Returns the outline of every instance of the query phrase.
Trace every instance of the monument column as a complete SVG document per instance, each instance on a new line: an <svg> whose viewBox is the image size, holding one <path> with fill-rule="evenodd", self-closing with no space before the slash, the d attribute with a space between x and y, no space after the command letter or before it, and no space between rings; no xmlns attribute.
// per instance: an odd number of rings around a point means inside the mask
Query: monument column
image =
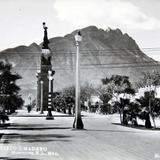
<svg viewBox="0 0 160 160"><path fill-rule="evenodd" d="M45 25L45 23L43 23L44 35L42 47L41 56L41 60L40 73L38 73L37 80L38 81L37 84L40 84L40 81L43 81L43 97L41 96L42 94L37 94L37 102L43 102L43 110L48 110L48 101L49 89L49 85L48 72L51 71L54 73L56 73L52 70L51 59L51 51L48 45L49 43L47 32L47 28L48 29ZM37 87L37 93L40 93L40 87ZM39 103L37 103L37 108L39 107ZM52 95L53 93L53 89L50 94ZM43 98L43 100L41 99Z"/></svg>

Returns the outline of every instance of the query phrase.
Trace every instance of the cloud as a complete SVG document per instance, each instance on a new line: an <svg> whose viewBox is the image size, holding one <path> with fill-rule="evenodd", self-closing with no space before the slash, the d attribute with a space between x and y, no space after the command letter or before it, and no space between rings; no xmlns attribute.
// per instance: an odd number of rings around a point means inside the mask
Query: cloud
<svg viewBox="0 0 160 160"><path fill-rule="evenodd" d="M61 21L68 22L76 27L80 27L90 25L96 25L99 27L106 28L109 26L113 28L119 28L136 29L149 30L153 30L159 28L160 28L160 21L157 19L153 17L147 15L140 10L137 6L132 3L128 1L122 0L56 0L54 4L54 7L57 13L57 18L61 20Z"/></svg>

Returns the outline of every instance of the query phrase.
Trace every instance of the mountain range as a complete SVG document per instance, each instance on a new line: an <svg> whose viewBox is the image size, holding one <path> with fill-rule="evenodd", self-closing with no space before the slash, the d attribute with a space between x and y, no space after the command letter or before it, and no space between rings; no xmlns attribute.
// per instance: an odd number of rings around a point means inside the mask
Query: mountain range
<svg viewBox="0 0 160 160"><path fill-rule="evenodd" d="M160 70L159 63L151 58L141 51L135 40L126 33L122 33L121 29L114 29L108 28L105 30L99 29L95 26L90 26L80 30L82 35L82 41L80 45L80 51L81 81L82 85L87 82L96 85L101 83L101 79L114 74L124 75L129 76L131 81L134 82L138 80L141 76L143 72L155 70ZM17 82L21 87L23 96L26 97L30 92L35 97L36 85L36 72L40 69L41 49L41 44L32 43L31 45L27 46L22 45L14 48L10 48L0 52L0 60L6 60L13 64L13 70L21 75L22 79ZM49 46L51 50L52 54L52 62L53 70L55 70L54 81L54 90L58 90L75 84L75 75L76 53L75 41L74 37L78 30L76 30L71 33L66 35L63 37L55 37L49 39L50 43Z"/></svg>

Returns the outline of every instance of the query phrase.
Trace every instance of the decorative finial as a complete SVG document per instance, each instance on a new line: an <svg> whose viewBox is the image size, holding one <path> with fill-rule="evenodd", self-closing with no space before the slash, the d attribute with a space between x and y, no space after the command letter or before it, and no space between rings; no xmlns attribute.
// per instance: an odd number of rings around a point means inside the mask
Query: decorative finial
<svg viewBox="0 0 160 160"><path fill-rule="evenodd" d="M45 30L49 28L44 25L47 23L43 22L43 27Z"/></svg>
<svg viewBox="0 0 160 160"><path fill-rule="evenodd" d="M77 34L80 36L82 36L80 31L79 30Z"/></svg>
<svg viewBox="0 0 160 160"><path fill-rule="evenodd" d="M48 28L44 25L47 23L43 22L44 33L43 44L43 49L48 49L49 39L48 41L47 30Z"/></svg>

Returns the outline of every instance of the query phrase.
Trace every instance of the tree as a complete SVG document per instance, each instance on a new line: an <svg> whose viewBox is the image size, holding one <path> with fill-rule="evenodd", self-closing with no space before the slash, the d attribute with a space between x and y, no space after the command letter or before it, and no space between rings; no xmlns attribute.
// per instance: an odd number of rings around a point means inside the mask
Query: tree
<svg viewBox="0 0 160 160"><path fill-rule="evenodd" d="M63 111L65 114L66 112L65 108L66 110L66 104L64 96L62 94L58 94L60 95L57 95L53 98L53 102L54 106L57 110L58 112Z"/></svg>
<svg viewBox="0 0 160 160"><path fill-rule="evenodd" d="M85 82L87 83L84 83L81 87L81 101L83 102L89 100L90 101L92 94L93 96L96 92L95 89L92 84Z"/></svg>
<svg viewBox="0 0 160 160"><path fill-rule="evenodd" d="M155 98L154 101L152 101L153 104L151 105L155 107L153 107L153 111L154 117L156 117L160 116L160 98Z"/></svg>
<svg viewBox="0 0 160 160"><path fill-rule="evenodd" d="M128 113L130 117L131 118L129 118L132 123L132 125L137 126L138 126L137 117L138 117L141 110L141 108L139 104L139 102L138 104L135 100L134 102L130 102L128 106Z"/></svg>
<svg viewBox="0 0 160 160"><path fill-rule="evenodd" d="M153 101L155 100L156 91L158 86L160 86L160 73L155 71L151 72L144 72L142 73L142 77L136 84L137 88L144 88L148 91L145 93L148 93L148 103L146 105L147 108L150 116L151 116L152 119L154 124L154 128L156 128L155 118L154 105Z"/></svg>
<svg viewBox="0 0 160 160"><path fill-rule="evenodd" d="M149 99L147 95L146 93L144 97L143 96L138 99L135 100L138 102L139 102L141 109L140 107L139 115L138 115L140 119L145 120L145 127L147 128L151 128L151 125L149 113L149 108L147 107L148 105Z"/></svg>
<svg viewBox="0 0 160 160"><path fill-rule="evenodd" d="M122 115L123 113L123 117L125 114L124 113L124 108L126 104L120 104L122 102L118 102L119 95L122 94L123 94L124 99L125 98L127 98L127 95L131 95L130 96L135 94L135 90L134 90L130 81L129 82L129 77L120 75L113 75L109 78L102 79L103 86L104 84L105 86L106 87L108 92L105 94L108 94L112 96L112 98L115 98L118 103L117 107L120 114L120 120L122 124L123 122L124 117L123 118L122 120Z"/></svg>
<svg viewBox="0 0 160 160"><path fill-rule="evenodd" d="M103 103L104 104L100 106L100 112L104 114L109 113L111 113L111 105L107 103L113 98L111 90L103 85L99 85L96 89L96 93L99 97L100 99Z"/></svg>
<svg viewBox="0 0 160 160"><path fill-rule="evenodd" d="M88 100L90 101L92 95L94 95L95 91L94 87L90 84L88 83L84 83L81 87L81 95L80 93L81 106L83 106L85 101L89 101ZM74 106L75 102L75 87L73 86L65 88L62 90L62 94L65 99L65 101L69 109L69 111L71 107Z"/></svg>
<svg viewBox="0 0 160 160"><path fill-rule="evenodd" d="M16 85L16 81L22 78L16 73L12 73L12 65L10 63L1 61L3 62L0 62L0 104L4 111L4 112L7 111L8 113L12 113L15 112L16 109L20 108L23 104L24 101L22 99L20 94L19 96L20 87Z"/></svg>
<svg viewBox="0 0 160 160"><path fill-rule="evenodd" d="M71 110L75 108L73 108L75 104L75 88L76 87L72 86L64 89L63 89L62 93L66 106L67 110L68 108L68 113L71 114L72 114Z"/></svg>
<svg viewBox="0 0 160 160"><path fill-rule="evenodd" d="M99 97L103 103L103 104L107 104L109 101L109 99L110 101L112 97L113 98L112 92L109 87L103 86L105 85L101 85L96 88L96 92Z"/></svg>

